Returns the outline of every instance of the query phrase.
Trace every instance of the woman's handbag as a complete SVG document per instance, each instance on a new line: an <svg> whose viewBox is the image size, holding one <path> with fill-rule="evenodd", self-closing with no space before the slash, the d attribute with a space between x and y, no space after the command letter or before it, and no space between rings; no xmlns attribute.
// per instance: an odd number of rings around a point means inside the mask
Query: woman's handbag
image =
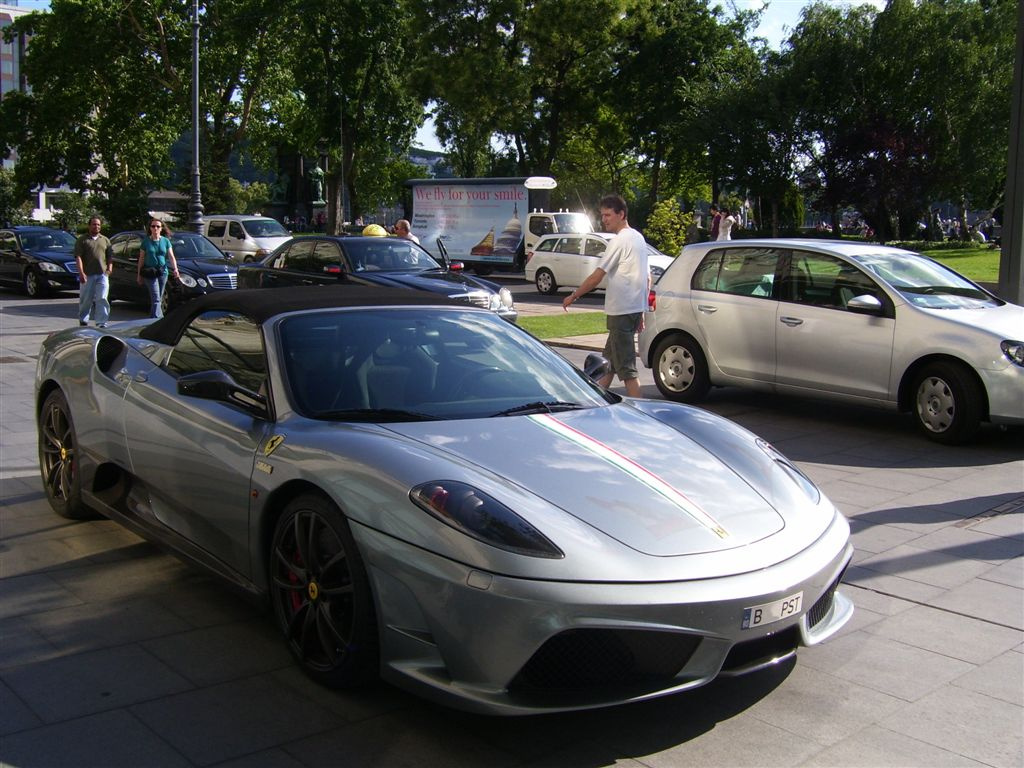
<svg viewBox="0 0 1024 768"><path fill-rule="evenodd" d="M154 279L158 278L161 274L162 270L154 267L142 267L141 274L144 279Z"/></svg>

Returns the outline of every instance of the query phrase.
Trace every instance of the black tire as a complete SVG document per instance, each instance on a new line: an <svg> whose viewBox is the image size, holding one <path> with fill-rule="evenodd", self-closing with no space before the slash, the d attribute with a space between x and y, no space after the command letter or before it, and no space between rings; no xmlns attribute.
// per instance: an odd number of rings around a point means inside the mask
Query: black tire
<svg viewBox="0 0 1024 768"><path fill-rule="evenodd" d="M47 295L48 292L45 285L44 279L37 269L30 267L25 270L23 277L23 290L25 294L31 298L41 298Z"/></svg>
<svg viewBox="0 0 1024 768"><path fill-rule="evenodd" d="M50 504L55 512L68 519L87 519L95 516L94 512L87 507L82 500L79 461L79 448L70 410L65 397L60 390L55 390L47 397L39 414L38 431L39 462L43 486Z"/></svg>
<svg viewBox="0 0 1024 768"><path fill-rule="evenodd" d="M657 345L652 361L654 379L657 387L664 397L677 402L688 403L697 402L705 397L710 388L710 383L706 359L699 345L693 338L685 334L677 333L666 338Z"/></svg>
<svg viewBox="0 0 1024 768"><path fill-rule="evenodd" d="M946 444L957 444L969 441L979 431L983 406L983 393L979 384L972 374L961 365L950 362L939 362L928 365L920 373L914 382L912 409L918 427L930 440Z"/></svg>
<svg viewBox="0 0 1024 768"><path fill-rule="evenodd" d="M378 673L378 635L371 591L363 562L346 520L334 504L318 494L304 494L288 503L276 525L269 556L269 585L274 611L289 648L305 672L317 682L333 688L351 688L374 680Z"/></svg>
<svg viewBox="0 0 1024 768"><path fill-rule="evenodd" d="M556 293L558 289L558 285L554 275L551 271L546 268L540 268L535 275L535 284L539 293L546 295L551 295Z"/></svg>

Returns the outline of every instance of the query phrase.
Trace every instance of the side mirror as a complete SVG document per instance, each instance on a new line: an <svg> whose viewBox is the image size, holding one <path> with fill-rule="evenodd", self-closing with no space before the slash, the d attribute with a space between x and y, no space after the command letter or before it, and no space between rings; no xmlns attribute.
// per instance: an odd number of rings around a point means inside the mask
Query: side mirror
<svg viewBox="0 0 1024 768"><path fill-rule="evenodd" d="M847 303L847 309L856 312L871 314L877 314L882 312L883 306L880 300L875 296L868 294L864 294L850 299Z"/></svg>
<svg viewBox="0 0 1024 768"><path fill-rule="evenodd" d="M612 371L610 362L603 355L596 353L590 353L586 358L584 364L584 373L591 379L596 382L611 373Z"/></svg>
<svg viewBox="0 0 1024 768"><path fill-rule="evenodd" d="M236 383L231 376L221 370L209 370L183 376L178 379L177 390L180 395L234 404L250 410L266 411L267 401L265 396L242 387Z"/></svg>
<svg viewBox="0 0 1024 768"><path fill-rule="evenodd" d="M452 271L461 271L465 269L465 264L461 261L453 261L448 263L448 269Z"/></svg>

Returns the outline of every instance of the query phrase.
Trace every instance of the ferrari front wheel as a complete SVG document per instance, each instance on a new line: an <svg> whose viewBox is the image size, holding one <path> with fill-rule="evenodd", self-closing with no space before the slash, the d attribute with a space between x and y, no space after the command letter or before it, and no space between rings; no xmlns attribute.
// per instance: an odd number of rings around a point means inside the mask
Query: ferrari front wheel
<svg viewBox="0 0 1024 768"><path fill-rule="evenodd" d="M318 494L304 494L289 502L276 524L269 557L269 586L275 614L290 650L308 675L322 684L337 688L354 687L376 678L378 663L378 636L369 581L359 552L346 519L333 503Z"/></svg>
<svg viewBox="0 0 1024 768"><path fill-rule="evenodd" d="M67 400L60 390L54 390L47 397L40 412L38 424L38 442L39 460L42 482L49 502L54 511L68 519L81 519L92 517L93 513L82 501L79 467L79 447Z"/></svg>

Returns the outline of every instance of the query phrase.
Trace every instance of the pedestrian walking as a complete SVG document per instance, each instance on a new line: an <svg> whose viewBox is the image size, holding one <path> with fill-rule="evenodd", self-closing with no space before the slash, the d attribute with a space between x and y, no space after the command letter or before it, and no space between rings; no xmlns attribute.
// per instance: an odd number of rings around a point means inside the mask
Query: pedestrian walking
<svg viewBox="0 0 1024 768"><path fill-rule="evenodd" d="M150 221L148 235L143 238L137 261L137 281L139 285L145 284L148 289L151 303L150 316L158 319L163 316L162 307L163 295L166 288L169 270L177 279L179 274L170 239L164 235L164 225L160 220L155 218Z"/></svg>
<svg viewBox="0 0 1024 768"><path fill-rule="evenodd" d="M723 241L727 241L731 240L731 232L736 223L737 219L728 209L723 207L721 210L721 215L718 235L716 240Z"/></svg>
<svg viewBox="0 0 1024 768"><path fill-rule="evenodd" d="M101 233L102 221L99 216L92 216L88 224L88 233L79 237L76 242L74 252L80 285L79 300L79 326L86 326L91 317L99 328L105 328L110 315L109 292L109 277L113 267L112 248L110 240Z"/></svg>
<svg viewBox="0 0 1024 768"><path fill-rule="evenodd" d="M636 364L635 334L643 329L643 319L647 306L650 287L650 276L647 257L648 247L643 235L628 225L628 208L623 198L617 195L606 195L600 202L601 221L605 231L615 233L598 265L576 290L563 300L565 310L579 298L595 288L607 276L605 299L606 326L609 332L604 352L613 370L598 382L603 387L611 386L613 375L619 375L630 397L641 397Z"/></svg>

